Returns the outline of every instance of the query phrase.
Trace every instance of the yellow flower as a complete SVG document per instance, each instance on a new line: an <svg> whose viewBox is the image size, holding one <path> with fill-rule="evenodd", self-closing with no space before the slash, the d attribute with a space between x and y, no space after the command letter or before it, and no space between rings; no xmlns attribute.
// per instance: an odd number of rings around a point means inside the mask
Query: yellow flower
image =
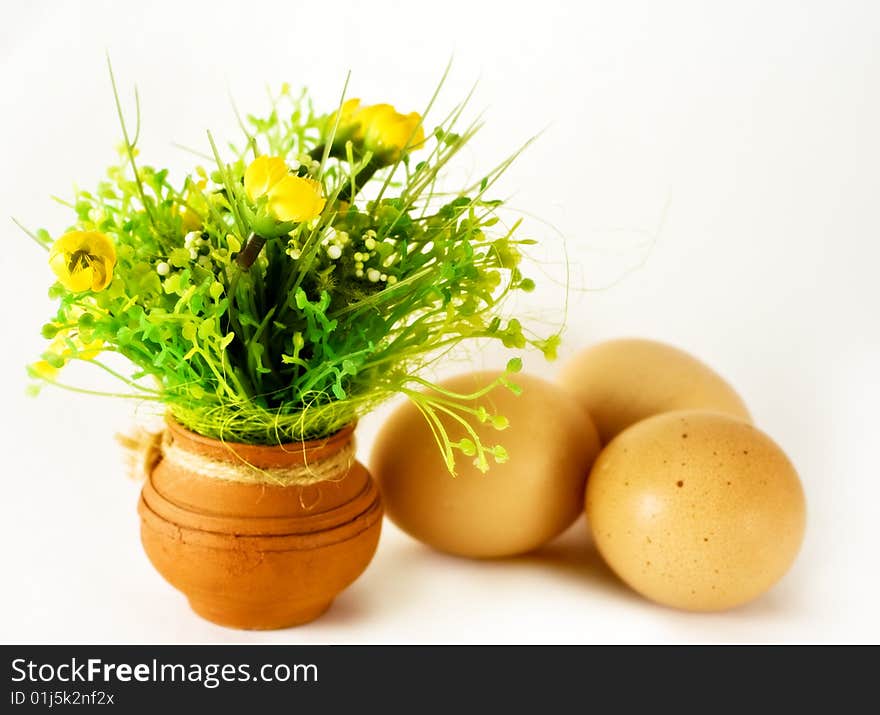
<svg viewBox="0 0 880 715"><path fill-rule="evenodd" d="M70 359L75 358L86 360L92 360L104 349L104 342L99 338L85 343L77 333L69 337L60 335L51 342L46 352L56 364L52 364L46 358L30 365L30 371L35 376L47 380L54 380L60 370Z"/></svg>
<svg viewBox="0 0 880 715"><path fill-rule="evenodd" d="M269 157L264 155L256 158L246 169L244 177L244 188L251 201L256 202L258 198L268 193L272 187L289 174L288 168L281 157Z"/></svg>
<svg viewBox="0 0 880 715"><path fill-rule="evenodd" d="M116 253L113 243L105 234L94 231L71 231L57 239L50 250L49 265L63 286L73 292L93 291L100 292L110 284L116 260Z"/></svg>
<svg viewBox="0 0 880 715"><path fill-rule="evenodd" d="M321 195L321 184L314 180L291 174L281 157L273 156L258 156L244 172L244 189L252 202L264 196L268 199L267 207L271 215L279 221L295 221L299 223L313 219L323 211L326 200Z"/></svg>
<svg viewBox="0 0 880 715"><path fill-rule="evenodd" d="M367 149L387 164L398 160L405 146L409 151L419 148L425 143L425 135L421 123L421 116L414 112L405 115L398 112L389 104L362 106L359 98L345 101L339 111L339 125L334 140L334 149L350 139ZM329 132L335 124L337 111L329 116L327 126Z"/></svg>
<svg viewBox="0 0 880 715"><path fill-rule="evenodd" d="M324 208L325 200L322 195L320 183L312 179L297 176L290 174L284 160L278 157L260 156L249 165L245 172L244 180L245 190L249 198L255 202L265 195L268 200L267 206L270 214L280 222L304 222L318 216Z"/></svg>
<svg viewBox="0 0 880 715"><path fill-rule="evenodd" d="M268 193L268 209L273 216L280 221L304 222L312 219L319 215L323 209L326 201L321 194L321 188L320 183L312 179L304 178L289 174L272 186Z"/></svg>
<svg viewBox="0 0 880 715"><path fill-rule="evenodd" d="M33 375L48 381L53 381L59 372L58 368L51 365L45 360L41 360L29 366Z"/></svg>
<svg viewBox="0 0 880 715"><path fill-rule="evenodd" d="M367 106L356 115L359 125L354 137L363 141L364 146L375 154L389 161L396 161L400 156L404 148L411 150L421 147L425 141L424 131L421 125L421 117L416 111L405 115L396 111L393 106L386 104Z"/></svg>

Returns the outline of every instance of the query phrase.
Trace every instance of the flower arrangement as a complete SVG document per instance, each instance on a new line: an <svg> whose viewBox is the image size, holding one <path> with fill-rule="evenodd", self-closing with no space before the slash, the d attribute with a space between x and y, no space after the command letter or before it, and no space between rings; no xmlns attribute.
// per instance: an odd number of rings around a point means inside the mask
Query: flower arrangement
<svg viewBox="0 0 880 715"><path fill-rule="evenodd" d="M107 371L129 388L126 395L163 404L178 423L206 437L252 444L277 444L329 436L397 393L409 397L429 423L451 471L457 452L473 458L482 469L507 457L503 446L483 444L471 426L478 420L504 429L506 418L473 407L471 400L500 385L517 390L509 375L519 369L519 359L510 360L506 375L474 396L444 392L421 376L426 367L463 341L488 338L514 350L534 345L552 359L559 337L541 338L504 313L505 298L513 291L532 291L535 283L520 271L523 247L532 242L518 237L518 223L506 229L497 215L502 202L486 196L519 150L473 185L440 191L443 171L480 128L478 120L460 128L467 101L460 103L429 132L420 113L401 114L388 104L367 105L345 97L333 111L317 113L307 95L282 87L266 117L247 116L242 122L244 140L224 157L209 134L215 165L196 168L179 183L166 170L140 164L137 145L140 126L129 134L114 80L113 88L123 135L120 160L93 191L78 190L69 205L75 216L70 227L55 238L46 229L28 233L44 248L57 281L49 290L59 307L42 331L51 344L29 373L38 380L77 390L59 379L59 370L73 360L85 361ZM442 413L467 426L469 438L451 442L439 418ZM102 358L116 352L137 368L125 375Z"/></svg>

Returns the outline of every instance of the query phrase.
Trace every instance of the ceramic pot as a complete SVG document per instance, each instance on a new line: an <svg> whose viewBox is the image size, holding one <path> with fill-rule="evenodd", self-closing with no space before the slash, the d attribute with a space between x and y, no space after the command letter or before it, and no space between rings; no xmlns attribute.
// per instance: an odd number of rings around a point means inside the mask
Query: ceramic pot
<svg viewBox="0 0 880 715"><path fill-rule="evenodd" d="M273 446L225 443L193 433L169 419L159 459L144 486L139 504L142 542L149 559L164 578L187 596L194 611L208 620L224 626L246 629L277 629L306 623L322 615L336 596L361 574L374 556L381 530L382 508L379 492L369 472L353 458L353 424L324 440ZM258 481L265 474L302 473L304 465L321 479L310 484L308 476L293 486L229 478L238 474Z"/></svg>

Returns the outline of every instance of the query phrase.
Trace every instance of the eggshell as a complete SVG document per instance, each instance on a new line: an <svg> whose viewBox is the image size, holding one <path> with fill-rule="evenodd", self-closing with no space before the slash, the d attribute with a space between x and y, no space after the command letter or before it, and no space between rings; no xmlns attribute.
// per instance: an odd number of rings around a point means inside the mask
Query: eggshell
<svg viewBox="0 0 880 715"><path fill-rule="evenodd" d="M463 556L482 558L507 556L531 551L563 532L582 511L585 480L599 449L597 431L575 401L556 385L534 377L518 374L511 379L524 390L519 396L500 386L472 404L509 418L509 428L499 431L487 425L477 425L477 431L486 445L500 444L509 452L509 462L491 465L488 473L481 473L472 463L472 458L456 453L456 477L449 474L427 422L414 405L407 403L397 409L380 430L372 451L371 470L381 486L388 517L409 535L439 550ZM496 372L476 372L442 382L444 388L468 395L488 385L500 375ZM463 426L444 416L443 422L453 442L466 436Z"/></svg>
<svg viewBox="0 0 880 715"><path fill-rule="evenodd" d="M569 361L561 374L560 381L577 399L590 415L599 433L603 445L628 426L653 415L681 409L710 409L750 421L750 415L742 400L729 384L709 367L688 353L666 344L644 339L620 339L601 343L582 352Z"/></svg>
<svg viewBox="0 0 880 715"><path fill-rule="evenodd" d="M722 610L743 604L762 594L783 576L793 562L801 544L805 526L805 500L798 474L784 453L768 436L744 421L707 411L679 411L652 417L625 430L602 451L590 475L586 492L586 511L598 550L613 570L636 591L657 602L682 609L698 611Z"/></svg>

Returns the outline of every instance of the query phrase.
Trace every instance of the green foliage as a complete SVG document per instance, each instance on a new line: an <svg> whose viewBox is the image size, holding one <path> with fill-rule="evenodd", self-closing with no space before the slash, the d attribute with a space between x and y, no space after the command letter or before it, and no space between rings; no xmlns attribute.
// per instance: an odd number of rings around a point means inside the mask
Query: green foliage
<svg viewBox="0 0 880 715"><path fill-rule="evenodd" d="M553 357L559 336L541 339L527 332L517 318L504 316L503 301L513 291L533 291L535 283L520 272L523 240L516 237L517 227L498 233L500 201L484 197L516 153L472 187L447 195L436 191L439 174L477 131L479 124L459 128L464 102L434 130L416 165L405 151L399 162L368 176L366 188L357 185L370 156L331 157L322 150L329 114L317 115L305 93L294 97L286 87L273 100L268 116L243 118L244 144L216 163L211 169L199 167L180 184L173 184L166 170L137 164L137 150L124 125L120 165L111 167L94 191L78 191L70 205L75 217L71 229L104 232L116 245L117 261L110 286L101 292L72 293L56 283L49 293L59 302L56 316L43 327L43 336L55 342L31 374L56 382L54 371L73 358L91 361L125 382L135 396L163 403L183 425L208 436L249 443L277 443L327 436L399 392L409 396L429 421L451 470L456 450L484 467L507 458L501 446L484 446L470 425L479 421L503 430L507 420L473 407L475 398L499 386L518 389L507 377L521 367L518 359L511 360L505 377L475 395L452 395L418 377L427 366L466 339L490 339L516 350L532 345ZM260 154L282 157L295 174L319 180L326 204L320 217L298 224L258 223L256 211L243 190L243 176L249 162ZM118 374L104 364L96 347L125 356L138 369L131 377ZM267 240L253 265L243 270L235 260L255 232ZM439 419L447 414L465 426L470 438L451 443ZM351 187L370 198L344 202L336 198ZM42 229L31 236L46 247L53 239Z"/></svg>

